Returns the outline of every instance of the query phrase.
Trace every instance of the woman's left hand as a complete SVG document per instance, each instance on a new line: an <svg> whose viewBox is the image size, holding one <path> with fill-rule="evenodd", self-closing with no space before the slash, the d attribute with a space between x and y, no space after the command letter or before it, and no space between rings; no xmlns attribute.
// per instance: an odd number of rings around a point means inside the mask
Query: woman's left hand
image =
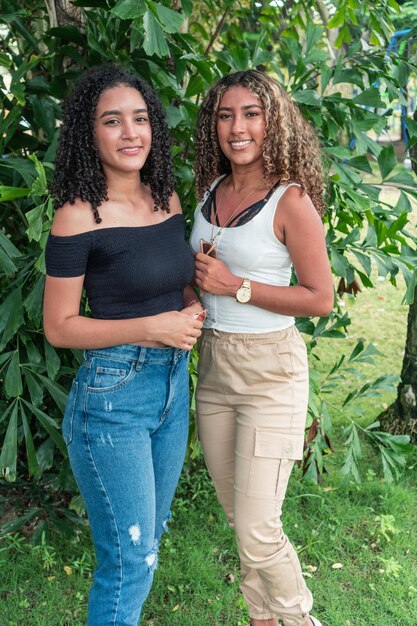
<svg viewBox="0 0 417 626"><path fill-rule="evenodd" d="M198 286L203 292L209 293L215 295L221 295L234 296L237 290L241 285L243 279L234 275L222 261L202 253L195 254L195 279Z"/></svg>

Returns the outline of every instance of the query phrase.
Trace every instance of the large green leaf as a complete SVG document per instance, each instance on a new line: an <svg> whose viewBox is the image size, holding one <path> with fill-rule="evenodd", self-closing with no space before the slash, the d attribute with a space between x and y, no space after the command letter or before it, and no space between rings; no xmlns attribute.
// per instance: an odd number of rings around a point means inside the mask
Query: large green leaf
<svg viewBox="0 0 417 626"><path fill-rule="evenodd" d="M24 322L23 313L22 295L20 286L13 291L0 306L0 332L2 332L0 343L0 351L4 349L9 340L14 336L17 331Z"/></svg>
<svg viewBox="0 0 417 626"><path fill-rule="evenodd" d="M145 12L143 23L145 32L145 36L143 44L143 47L146 53L150 56L155 55L162 58L169 55L169 48L164 34L159 24L151 10L149 9Z"/></svg>
<svg viewBox="0 0 417 626"><path fill-rule="evenodd" d="M26 454L28 462L29 477L39 478L40 474L40 469L38 464L36 451L32 435L28 421L25 413L23 404L21 402L20 407L20 415L22 422L25 441L26 450Z"/></svg>
<svg viewBox="0 0 417 626"><path fill-rule="evenodd" d="M32 162L26 158L8 156L7 158L0 160L0 171L1 177L5 183L6 181L6 176L16 178L22 178L27 188L30 188L35 178L36 172ZM0 131L5 132L3 125L0 125ZM6 120L11 116L9 114Z"/></svg>
<svg viewBox="0 0 417 626"><path fill-rule="evenodd" d="M36 452L36 456L39 467L42 472L50 469L53 465L55 446L54 440L50 437L43 442L38 448Z"/></svg>
<svg viewBox="0 0 417 626"><path fill-rule="evenodd" d="M62 436L59 431L59 427L57 423L49 416L44 412L29 402L22 398L22 401L29 409L38 420L42 426L49 434L53 440L64 456L68 455L67 454L66 446Z"/></svg>
<svg viewBox="0 0 417 626"><path fill-rule="evenodd" d="M39 241L42 235L43 223L42 219L44 210L44 202L32 209L26 213L26 217L28 222L28 227L27 231L29 241L36 240L34 241Z"/></svg>
<svg viewBox="0 0 417 626"><path fill-rule="evenodd" d="M42 313L43 292L45 279L44 275L39 274L36 280L25 299L23 303L28 316L30 319L36 321L36 320L40 321Z"/></svg>
<svg viewBox="0 0 417 626"><path fill-rule="evenodd" d="M369 106L375 108L386 108L386 106L382 99L381 99L379 90L375 87L370 87L364 91L353 98L353 102L359 104Z"/></svg>
<svg viewBox="0 0 417 626"><path fill-rule="evenodd" d="M7 480L13 481L16 477L17 457L17 433L18 411L18 404L16 400L13 405L0 456L0 473Z"/></svg>
<svg viewBox="0 0 417 626"><path fill-rule="evenodd" d="M42 196L48 193L48 186L44 164L34 155L30 155L29 158L33 162L38 176L34 181L31 188L31 195L36 196ZM50 136L51 141L55 134L55 118L53 118L52 122L53 128Z"/></svg>
<svg viewBox="0 0 417 626"><path fill-rule="evenodd" d="M404 185L411 188L410 190L416 187L415 180L411 174L404 170L384 181L387 183L396 183L400 185Z"/></svg>
<svg viewBox="0 0 417 626"><path fill-rule="evenodd" d="M141 0L119 0L116 4L111 10L117 16L122 19L133 19L143 16L147 10L147 4Z"/></svg>
<svg viewBox="0 0 417 626"><path fill-rule="evenodd" d="M4 389L6 394L10 397L14 397L21 396L23 391L22 378L21 374L19 354L16 350L9 364L5 375L4 382Z"/></svg>
<svg viewBox="0 0 417 626"><path fill-rule="evenodd" d="M397 164L397 160L394 149L393 145L388 145L383 148L378 157L378 163L381 174L382 179L385 179L391 172Z"/></svg>
<svg viewBox="0 0 417 626"><path fill-rule="evenodd" d="M11 67L13 62L9 55L5 53L1 52L0 53L0 67L3 67L7 69Z"/></svg>
<svg viewBox="0 0 417 626"><path fill-rule="evenodd" d="M6 274L10 276L16 272L17 268L13 260L21 256L21 254L19 251L5 235L0 231L0 267Z"/></svg>
<svg viewBox="0 0 417 626"><path fill-rule="evenodd" d="M361 156L354 157L348 160L348 165L358 170L363 171L369 174L373 173L369 160L366 156L363 155Z"/></svg>
<svg viewBox="0 0 417 626"><path fill-rule="evenodd" d="M85 46L86 42L85 35L77 28L73 25L67 24L68 25L52 28L47 33L49 37L58 38L62 42L69 42L74 43L79 46Z"/></svg>
<svg viewBox="0 0 417 626"><path fill-rule="evenodd" d="M299 103L308 105L313 106L320 106L321 100L320 95L315 91L306 89L304 90L297 91L292 94L295 101Z"/></svg>
<svg viewBox="0 0 417 626"><path fill-rule="evenodd" d="M7 360L11 358L14 353L14 351L7 351L9 352L4 352L1 354L0 355L0 368ZM1 422L1 418L0 420Z"/></svg>
<svg viewBox="0 0 417 626"><path fill-rule="evenodd" d="M53 102L47 97L41 97L37 95L31 95L29 98L34 115L34 124L46 134L49 140L51 140L55 132L56 126L56 122Z"/></svg>
<svg viewBox="0 0 417 626"><path fill-rule="evenodd" d="M179 31L182 24L184 20L184 16L180 13L169 8L159 3L155 3L154 7L155 6L158 18L164 30L169 33L175 33Z"/></svg>
<svg viewBox="0 0 417 626"><path fill-rule="evenodd" d="M335 70L332 82L333 84L344 83L349 83L354 84L358 86L363 90L364 89L363 80L363 75L358 69L354 68L346 68L342 65L338 65Z"/></svg>
<svg viewBox="0 0 417 626"><path fill-rule="evenodd" d="M28 388L31 401L34 405L39 406L42 404L44 393L44 389L38 382L28 368L24 367L23 370L25 380Z"/></svg>
<svg viewBox="0 0 417 626"><path fill-rule="evenodd" d="M0 147L4 153L4 147L10 142L14 140L14 135L17 134L20 127L20 121L22 113L22 108L15 103L15 105L11 110L7 110L10 105L7 101L7 109L5 105L3 111L0 107ZM7 167L6 163L2 162L0 167Z"/></svg>
<svg viewBox="0 0 417 626"><path fill-rule="evenodd" d="M337 275L343 277L347 278L348 270L349 272L350 265L348 261L344 255L340 254L336 247L332 246L330 250L331 256L332 267Z"/></svg>
<svg viewBox="0 0 417 626"><path fill-rule="evenodd" d="M57 353L54 348L50 345L48 341L44 337L44 345L46 366L48 375L53 381L60 370L61 363L60 359Z"/></svg>
<svg viewBox="0 0 417 626"><path fill-rule="evenodd" d="M13 187L0 185L0 201L5 202L28 196L30 193L30 189L27 189L19 187Z"/></svg>
<svg viewBox="0 0 417 626"><path fill-rule="evenodd" d="M57 405L63 413L65 410L68 395L61 385L55 382L50 380L44 376L36 372L36 377L41 381L55 401Z"/></svg>

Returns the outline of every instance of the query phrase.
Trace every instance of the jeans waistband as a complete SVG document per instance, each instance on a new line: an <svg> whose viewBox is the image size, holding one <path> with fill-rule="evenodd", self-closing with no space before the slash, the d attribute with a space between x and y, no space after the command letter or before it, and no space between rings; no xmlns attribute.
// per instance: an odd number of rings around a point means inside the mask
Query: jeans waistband
<svg viewBox="0 0 417 626"><path fill-rule="evenodd" d="M174 363L188 356L188 351L176 348L170 347L163 348L143 346L131 344L123 344L121 345L105 348L85 350L84 354L86 361L90 360L93 356L118 360L127 361L167 364Z"/></svg>

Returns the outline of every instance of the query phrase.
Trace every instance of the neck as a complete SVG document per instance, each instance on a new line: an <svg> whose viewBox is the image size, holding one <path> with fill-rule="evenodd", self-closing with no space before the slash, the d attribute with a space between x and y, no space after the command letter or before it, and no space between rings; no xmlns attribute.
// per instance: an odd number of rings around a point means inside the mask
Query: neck
<svg viewBox="0 0 417 626"><path fill-rule="evenodd" d="M249 166L234 166L232 163L232 171L229 183L235 193L239 193L245 190L258 186L262 187L263 185L264 168L256 164Z"/></svg>
<svg viewBox="0 0 417 626"><path fill-rule="evenodd" d="M143 189L139 173L136 170L135 172L111 174L106 173L108 191L109 197L115 197L128 200L131 198L135 198L142 193Z"/></svg>

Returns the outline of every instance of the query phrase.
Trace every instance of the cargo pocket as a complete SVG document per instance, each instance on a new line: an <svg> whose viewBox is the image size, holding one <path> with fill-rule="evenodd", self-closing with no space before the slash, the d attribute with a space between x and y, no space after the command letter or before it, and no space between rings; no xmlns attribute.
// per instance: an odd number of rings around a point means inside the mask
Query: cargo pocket
<svg viewBox="0 0 417 626"><path fill-rule="evenodd" d="M303 435L289 435L270 429L257 429L255 433L254 454L251 460L247 490L247 495L254 498L264 499L275 498L283 498L291 471L295 460L301 459L303 455Z"/></svg>
<svg viewBox="0 0 417 626"><path fill-rule="evenodd" d="M294 347L288 342L280 342L273 345L273 352L276 358L277 364L276 375L287 378L291 378L294 370L293 361L293 355Z"/></svg>
<svg viewBox="0 0 417 626"><path fill-rule="evenodd" d="M62 432L65 443L68 445L71 443L73 436L73 430L74 416L75 410L78 394L78 382L74 380L69 394L67 403L62 423Z"/></svg>

